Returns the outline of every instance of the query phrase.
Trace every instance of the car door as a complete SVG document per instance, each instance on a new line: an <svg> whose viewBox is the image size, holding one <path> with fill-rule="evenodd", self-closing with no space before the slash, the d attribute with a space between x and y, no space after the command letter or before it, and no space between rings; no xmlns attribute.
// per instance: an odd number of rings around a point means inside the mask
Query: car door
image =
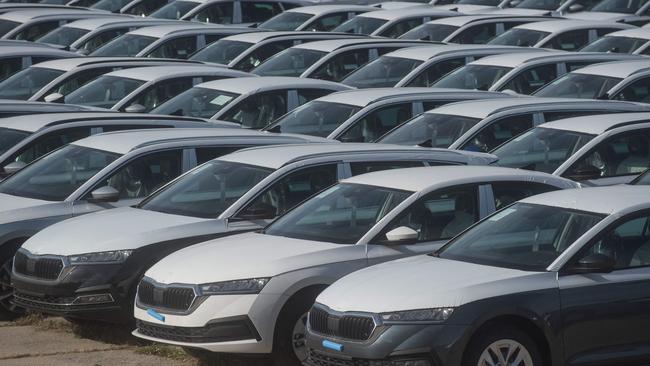
<svg viewBox="0 0 650 366"><path fill-rule="evenodd" d="M362 117L351 124L344 131L339 133L334 138L343 142L373 142L398 125L413 117L414 113L414 102L402 102L383 106L367 113Z"/></svg>
<svg viewBox="0 0 650 366"><path fill-rule="evenodd" d="M649 355L650 335L650 317L648 313L650 306L650 212L646 210L622 217L598 235L574 258L561 271L558 280L562 307L561 316L561 326L565 349L566 364L570 365L589 362L593 364L630 365L635 358L642 355L646 361ZM571 267L581 260L595 255L610 257L615 263L614 270L609 273L589 273L579 274L571 272Z"/></svg>

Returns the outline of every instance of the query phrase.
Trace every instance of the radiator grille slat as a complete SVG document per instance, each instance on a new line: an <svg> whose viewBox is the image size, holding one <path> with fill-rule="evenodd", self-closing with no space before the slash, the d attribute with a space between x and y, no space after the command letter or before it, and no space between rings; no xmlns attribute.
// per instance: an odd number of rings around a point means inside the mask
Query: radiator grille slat
<svg viewBox="0 0 650 366"><path fill-rule="evenodd" d="M62 259L58 258L44 257L37 257L39 256L30 257L26 254L20 251L16 253L14 260L14 267L17 274L45 280L56 280L59 276L64 266Z"/></svg>
<svg viewBox="0 0 650 366"><path fill-rule="evenodd" d="M353 340L368 340L375 328L375 324L373 318L369 316L351 315L342 315L329 313L325 310L318 307L311 308L309 316L309 324L312 330L316 332L324 335Z"/></svg>
<svg viewBox="0 0 650 366"><path fill-rule="evenodd" d="M171 286L167 287L158 286L146 280L142 280L139 285L138 290L138 299L140 304L153 307L181 311L187 311L191 306L195 298L195 294L193 289L188 287L175 287Z"/></svg>

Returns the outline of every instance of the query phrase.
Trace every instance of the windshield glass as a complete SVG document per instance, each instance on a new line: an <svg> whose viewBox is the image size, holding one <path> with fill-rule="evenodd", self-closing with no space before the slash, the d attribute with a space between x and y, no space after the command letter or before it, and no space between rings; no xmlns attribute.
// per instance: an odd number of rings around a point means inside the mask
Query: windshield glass
<svg viewBox="0 0 650 366"><path fill-rule="evenodd" d="M302 106L295 109L281 118L267 129L275 132L305 134L306 135L326 137L348 119L361 110L361 107L344 104L321 101L316 100L307 103Z"/></svg>
<svg viewBox="0 0 650 366"><path fill-rule="evenodd" d="M587 10L594 12L603 12L620 13L633 14L637 12L648 0L629 0L625 1L617 0L602 0L594 4Z"/></svg>
<svg viewBox="0 0 650 366"><path fill-rule="evenodd" d="M2 36L21 24L22 23L6 20L0 20L0 36Z"/></svg>
<svg viewBox="0 0 650 366"><path fill-rule="evenodd" d="M622 79L589 74L574 73L570 73L557 79L541 89L532 95L539 97L552 97L571 98L596 99L605 95L609 90L622 81Z"/></svg>
<svg viewBox="0 0 650 366"><path fill-rule="evenodd" d="M90 54L92 56L133 57L157 40L158 38L131 34L126 34L113 40Z"/></svg>
<svg viewBox="0 0 650 366"><path fill-rule="evenodd" d="M74 42L89 32L89 30L70 27L60 27L42 37L37 40L37 42L42 43L54 44L58 45L69 46Z"/></svg>
<svg viewBox="0 0 650 366"><path fill-rule="evenodd" d="M110 109L121 100L145 83L145 81L113 76L107 76L105 75L98 78L77 89L73 92L65 96L65 104L71 104L82 105Z"/></svg>
<svg viewBox="0 0 650 366"><path fill-rule="evenodd" d="M361 16L357 16L339 25L331 31L334 32L343 32L348 33L369 35L374 32L378 29L383 25L389 21L386 20L373 18L369 17Z"/></svg>
<svg viewBox="0 0 650 366"><path fill-rule="evenodd" d="M509 141L491 152L499 157L498 165L506 167L520 168L548 173L552 173L571 156L595 136L571 131L541 127L537 127Z"/></svg>
<svg viewBox="0 0 650 366"><path fill-rule="evenodd" d="M0 83L0 99L4 99L27 100L46 85L58 77L64 74L64 71L52 69L36 67L30 67L13 75Z"/></svg>
<svg viewBox="0 0 650 366"><path fill-rule="evenodd" d="M541 10L557 10L564 1L565 0L525 0L514 7L516 8L536 9Z"/></svg>
<svg viewBox="0 0 650 366"><path fill-rule="evenodd" d="M383 217L413 193L411 192L373 186L343 183L334 186L322 193L315 196L278 219L265 230L265 234L292 238L341 244L354 244Z"/></svg>
<svg viewBox="0 0 650 366"><path fill-rule="evenodd" d="M0 154L2 154L11 148L30 135L30 133L26 131L23 131L6 128L0 128Z"/></svg>
<svg viewBox="0 0 650 366"><path fill-rule="evenodd" d="M157 10L148 16L153 18L170 19L179 19L182 17L199 4L195 2L185 1L174 1Z"/></svg>
<svg viewBox="0 0 650 366"><path fill-rule="evenodd" d="M420 40L439 41L443 41L458 29L460 28L456 26L447 25L443 24L424 24L405 33L398 38L403 39Z"/></svg>
<svg viewBox="0 0 650 366"><path fill-rule="evenodd" d="M551 33L526 29L512 29L508 31L488 42L489 45L494 45L518 46L523 47L533 47Z"/></svg>
<svg viewBox="0 0 650 366"><path fill-rule="evenodd" d="M216 63L227 65L237 57L253 45L253 43L221 39L200 50L189 58L192 60Z"/></svg>
<svg viewBox="0 0 650 366"><path fill-rule="evenodd" d="M442 258L486 265L532 271L543 271L576 240L601 220L604 216L597 214L572 210L560 207L516 203L486 219L454 240L438 254Z"/></svg>
<svg viewBox="0 0 650 366"><path fill-rule="evenodd" d="M0 183L0 193L18 196L51 201L62 201L101 170L120 157L119 154L73 145L68 145L38 160L24 168Z"/></svg>
<svg viewBox="0 0 650 366"><path fill-rule="evenodd" d="M404 145L419 145L438 148L447 148L461 136L480 121L481 119L462 116L433 113L426 113L418 116L398 127L384 136L379 142L384 143L390 143Z"/></svg>
<svg viewBox="0 0 650 366"><path fill-rule="evenodd" d="M211 118L227 105L240 95L206 88L194 87L180 94L159 106L151 111L152 114L177 115L205 118Z"/></svg>
<svg viewBox="0 0 650 366"><path fill-rule="evenodd" d="M387 56L383 56L371 62L354 72L342 81L343 84L359 88L393 87L414 69L424 62L417 60Z"/></svg>
<svg viewBox="0 0 650 366"><path fill-rule="evenodd" d="M104 10L112 12L119 12L120 9L132 1L130 0L101 0L96 3L89 8L95 9Z"/></svg>
<svg viewBox="0 0 650 366"><path fill-rule="evenodd" d="M213 160L201 166L184 176L142 203L139 208L172 214L205 218L216 218L225 210L258 183L272 173L271 169L239 163L217 160Z"/></svg>
<svg viewBox="0 0 650 366"><path fill-rule="evenodd" d="M493 85L513 68L487 65L467 65L455 70L432 85L432 87L451 88L465 89L488 90Z"/></svg>
<svg viewBox="0 0 650 366"><path fill-rule="evenodd" d="M588 45L580 50L584 52L606 52L630 54L637 50L641 46L648 42L648 40L628 37L609 36L605 36Z"/></svg>
<svg viewBox="0 0 650 366"><path fill-rule="evenodd" d="M260 30L261 29L279 31L289 31L296 30L300 26L313 17L313 15L311 14L295 12L284 12L274 17L259 25Z"/></svg>
<svg viewBox="0 0 650 366"><path fill-rule="evenodd" d="M289 48L277 54L266 61L252 71L252 73L262 76L293 76L298 77L306 70L327 54L326 52L311 50L300 48Z"/></svg>

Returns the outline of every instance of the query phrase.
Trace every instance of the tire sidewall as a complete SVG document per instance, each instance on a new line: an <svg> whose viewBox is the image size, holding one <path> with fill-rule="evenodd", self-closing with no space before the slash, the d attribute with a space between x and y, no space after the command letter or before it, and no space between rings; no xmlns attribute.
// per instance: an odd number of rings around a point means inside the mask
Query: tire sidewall
<svg viewBox="0 0 650 366"><path fill-rule="evenodd" d="M523 346L529 353L532 359L534 366L543 366L543 361L538 344L527 333L516 327L505 325L502 326L496 325L475 335L470 342L466 350L466 357L463 358L462 366L478 366L478 362L481 355L486 348L493 343L500 340L514 340Z"/></svg>

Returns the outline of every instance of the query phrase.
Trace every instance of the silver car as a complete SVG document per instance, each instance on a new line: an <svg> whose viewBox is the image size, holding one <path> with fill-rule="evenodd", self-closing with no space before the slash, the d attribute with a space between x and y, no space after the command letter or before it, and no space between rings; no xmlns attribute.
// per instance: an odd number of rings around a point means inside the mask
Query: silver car
<svg viewBox="0 0 650 366"><path fill-rule="evenodd" d="M108 14L104 12L98 12L83 10L74 10L76 9L53 11L50 9L41 9L37 10L25 10L9 12L0 15L0 35L2 39L11 39L33 41L66 23L76 20L97 17L104 17Z"/></svg>
<svg viewBox="0 0 650 366"><path fill-rule="evenodd" d="M641 54L646 55L650 54L650 28L646 27L628 29L610 33L598 39L581 49L582 52L607 52L626 53Z"/></svg>
<svg viewBox="0 0 650 366"><path fill-rule="evenodd" d="M287 10L260 24L257 28L259 29L279 31L330 31L346 21L358 15L371 11L376 11L377 7L358 5L340 5L328 5L306 6L293 9Z"/></svg>
<svg viewBox="0 0 650 366"><path fill-rule="evenodd" d="M45 61L66 58L73 58L78 56L73 53L49 47L35 46L31 43L14 41L10 44L0 44L0 82L20 71L29 67L34 64Z"/></svg>

